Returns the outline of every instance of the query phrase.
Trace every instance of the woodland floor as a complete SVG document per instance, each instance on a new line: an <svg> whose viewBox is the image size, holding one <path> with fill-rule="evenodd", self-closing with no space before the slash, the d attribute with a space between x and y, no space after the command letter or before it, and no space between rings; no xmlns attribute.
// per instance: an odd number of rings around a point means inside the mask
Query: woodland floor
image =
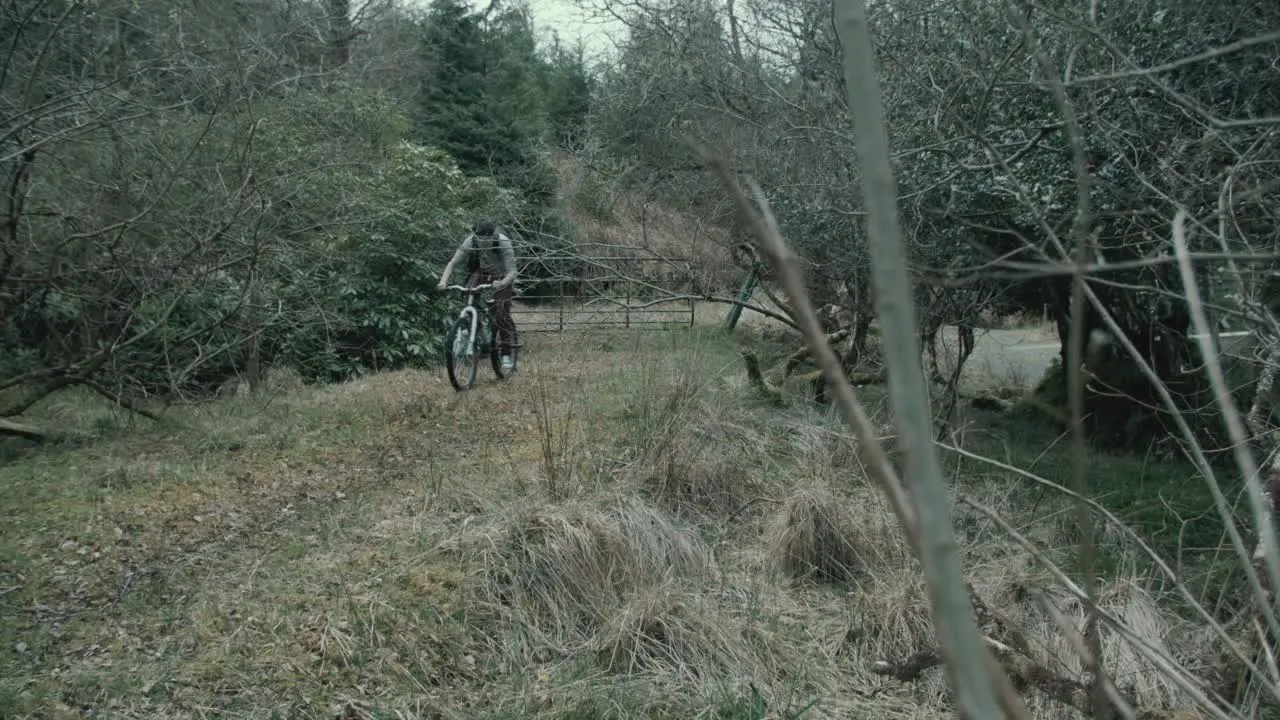
<svg viewBox="0 0 1280 720"><path fill-rule="evenodd" d="M865 479L856 453L829 411L802 403L776 408L753 396L732 341L711 327L649 333L529 334L519 374L506 384L484 374L476 391L455 394L441 370L391 372L336 386L311 389L278 379L267 394L170 410L163 421L132 420L75 395L52 399L31 422L92 433L93 440L41 449L1 448L0 463L0 718L620 718L950 718L944 680L936 668L911 684L874 674L871 663L929 648L931 631L922 585L890 514ZM1139 458L1100 458L1095 464L1105 501L1161 549L1210 604L1223 585L1209 560L1222 534L1206 520L1205 492L1191 468ZM1023 628L1046 664L1070 674L1080 663L1021 589L1048 586L1044 569L982 516L956 511L966 565L978 594ZM1074 521L1056 494L996 468L946 456L958 490L994 507L1052 553L1070 547ZM1126 542L1109 535L1107 601L1143 628L1145 639L1184 657L1204 642L1204 632L1184 619ZM1055 434L996 417L973 417L964 435L971 448L1061 481L1068 472ZM1107 649L1113 672L1149 707L1180 707L1186 699L1118 640ZM1031 697L1037 717L1075 717L1047 699ZM885 416L875 388L862 392L871 412Z"/></svg>

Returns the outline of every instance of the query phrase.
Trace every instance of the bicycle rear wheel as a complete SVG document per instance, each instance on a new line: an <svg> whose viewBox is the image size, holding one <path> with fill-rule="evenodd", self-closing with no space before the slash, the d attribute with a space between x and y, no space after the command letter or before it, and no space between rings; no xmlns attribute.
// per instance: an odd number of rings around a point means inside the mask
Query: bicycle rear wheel
<svg viewBox="0 0 1280 720"><path fill-rule="evenodd" d="M480 356L470 336L471 332L470 322L464 317L457 320L449 337L446 349L446 366L449 379L456 391L460 392L474 388L477 376Z"/></svg>

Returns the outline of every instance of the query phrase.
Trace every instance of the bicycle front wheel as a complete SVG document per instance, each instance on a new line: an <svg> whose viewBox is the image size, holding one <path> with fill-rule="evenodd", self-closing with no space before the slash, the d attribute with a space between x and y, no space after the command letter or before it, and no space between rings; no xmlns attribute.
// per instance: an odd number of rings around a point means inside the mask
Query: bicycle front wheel
<svg viewBox="0 0 1280 720"><path fill-rule="evenodd" d="M477 377L480 357L471 335L471 325L467 318L458 318L450 335L446 350L446 366L450 382L457 392L473 389Z"/></svg>

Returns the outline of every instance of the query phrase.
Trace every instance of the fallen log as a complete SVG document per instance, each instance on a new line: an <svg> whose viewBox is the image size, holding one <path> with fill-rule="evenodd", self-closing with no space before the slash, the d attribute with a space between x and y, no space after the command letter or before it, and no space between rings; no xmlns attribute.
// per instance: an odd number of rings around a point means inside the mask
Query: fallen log
<svg viewBox="0 0 1280 720"><path fill-rule="evenodd" d="M35 442L43 442L50 439L50 435L47 433L38 429L0 418L0 436L9 436L20 437Z"/></svg>
<svg viewBox="0 0 1280 720"><path fill-rule="evenodd" d="M789 377L804 360L808 359L811 353L810 349L807 345L803 345L798 349L790 354L784 361L784 377ZM839 329L828 335L826 339L829 345L834 346L848 338L850 334L849 329Z"/></svg>
<svg viewBox="0 0 1280 720"><path fill-rule="evenodd" d="M782 385L773 385L766 377L755 354L742 348L740 354L744 362L749 383L773 402L781 402L784 392L784 386L789 384L809 387L808 395L816 402L825 403L826 383L821 370L814 370L797 375L785 374L782 380ZM887 382L887 368L872 372L854 372L847 376L851 384L856 387Z"/></svg>
<svg viewBox="0 0 1280 720"><path fill-rule="evenodd" d="M771 385L764 376L761 370L758 358L754 354L744 349L739 352L743 358L749 383L773 402L780 403L782 398L780 389Z"/></svg>
<svg viewBox="0 0 1280 720"><path fill-rule="evenodd" d="M1016 407L1016 403L993 395L980 395L969 398L971 407L976 409L1000 413L1008 412Z"/></svg>

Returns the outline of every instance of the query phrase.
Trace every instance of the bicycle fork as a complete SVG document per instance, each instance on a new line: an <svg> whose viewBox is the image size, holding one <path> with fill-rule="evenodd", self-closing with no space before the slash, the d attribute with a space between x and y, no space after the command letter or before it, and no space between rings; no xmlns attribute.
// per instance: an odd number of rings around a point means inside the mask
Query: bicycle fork
<svg viewBox="0 0 1280 720"><path fill-rule="evenodd" d="M465 338L461 334L455 335L454 342L455 343L454 352L454 357L461 357L470 358L475 349L476 339L476 335L478 327L478 318L475 309L469 305L463 308L461 315L469 319L469 330Z"/></svg>

